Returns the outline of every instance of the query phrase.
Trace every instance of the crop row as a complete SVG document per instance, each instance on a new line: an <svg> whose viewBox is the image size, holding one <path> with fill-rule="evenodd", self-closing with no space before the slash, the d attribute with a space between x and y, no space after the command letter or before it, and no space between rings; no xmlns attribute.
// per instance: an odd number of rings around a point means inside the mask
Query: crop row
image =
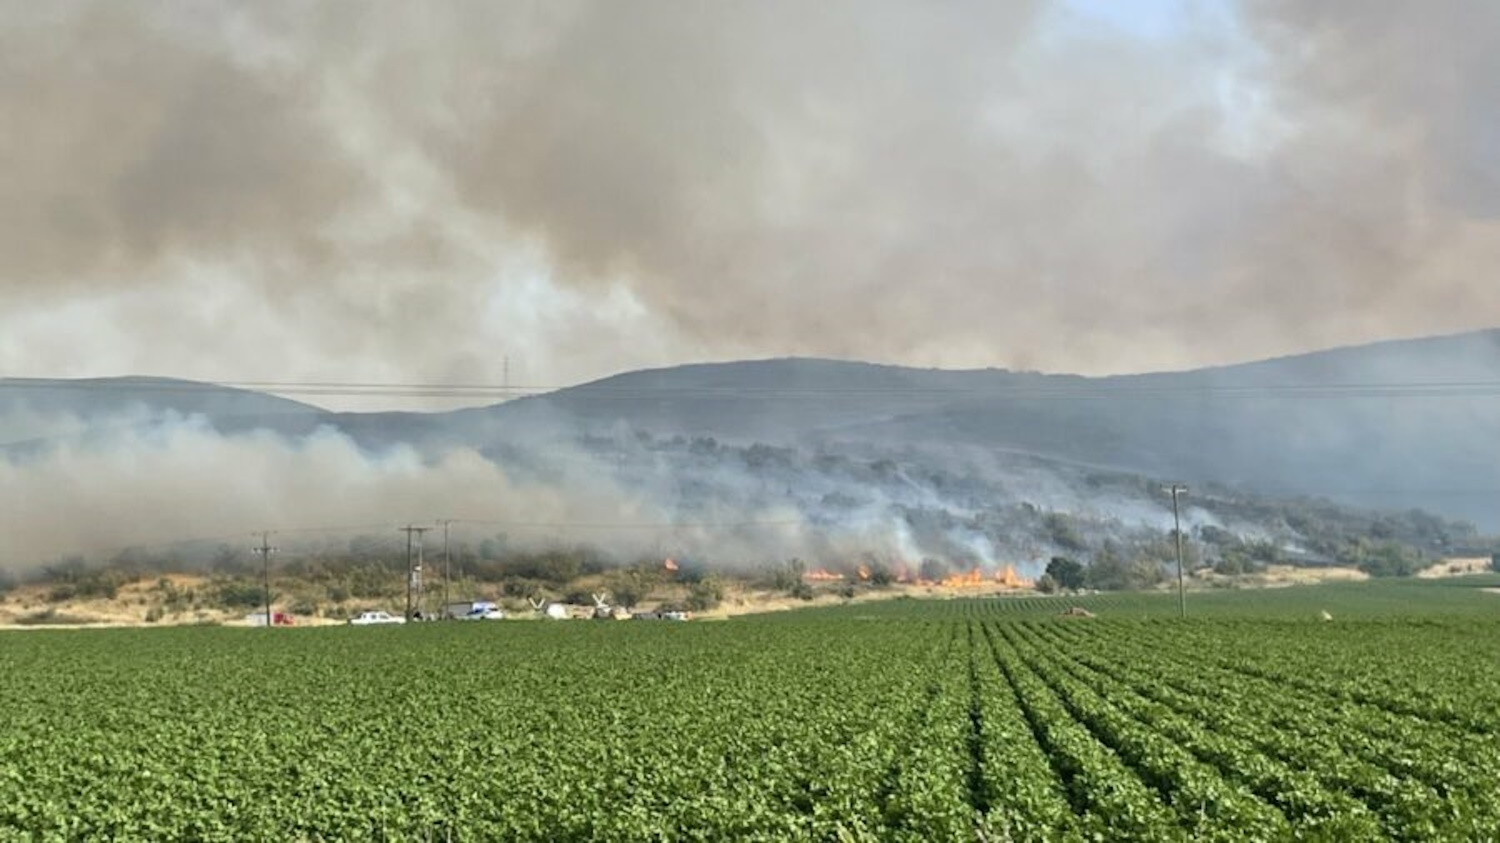
<svg viewBox="0 0 1500 843"><path fill-rule="evenodd" d="M1484 696L1497 686L1491 667L1457 674L1464 625L1330 624L1253 621L1066 620L980 610L981 603L906 603L870 614L831 613L719 624L514 624L288 630L183 629L29 633L0 640L0 794L0 840L162 839L441 840L1082 840L1483 839L1500 837L1500 751ZM1471 652L1495 648L1477 620ZM1414 653L1410 659L1381 661L1380 652Z"/></svg>

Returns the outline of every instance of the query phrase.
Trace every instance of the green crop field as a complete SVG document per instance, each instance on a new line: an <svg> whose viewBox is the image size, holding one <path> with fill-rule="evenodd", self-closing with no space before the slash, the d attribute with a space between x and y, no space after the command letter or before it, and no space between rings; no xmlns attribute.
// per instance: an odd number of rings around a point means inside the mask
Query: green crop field
<svg viewBox="0 0 1500 843"><path fill-rule="evenodd" d="M872 603L711 623L513 622L372 628L266 629L191 628L0 633L0 840L738 840L1487 840L1500 839L1500 596L1475 588L1495 582L1469 578L1458 584L1392 583L1190 595L1191 618L1179 621L1172 595ZM1088 607L1095 618L1058 617L1070 605Z"/></svg>

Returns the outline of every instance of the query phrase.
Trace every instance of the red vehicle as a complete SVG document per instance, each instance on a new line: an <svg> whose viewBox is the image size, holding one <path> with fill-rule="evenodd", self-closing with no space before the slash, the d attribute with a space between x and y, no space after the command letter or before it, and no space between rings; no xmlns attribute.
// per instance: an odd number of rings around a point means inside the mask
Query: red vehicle
<svg viewBox="0 0 1500 843"><path fill-rule="evenodd" d="M273 612L271 616L273 626L290 626L294 625L294 620L292 615L284 612ZM249 626L265 626L266 613L262 611L245 616Z"/></svg>

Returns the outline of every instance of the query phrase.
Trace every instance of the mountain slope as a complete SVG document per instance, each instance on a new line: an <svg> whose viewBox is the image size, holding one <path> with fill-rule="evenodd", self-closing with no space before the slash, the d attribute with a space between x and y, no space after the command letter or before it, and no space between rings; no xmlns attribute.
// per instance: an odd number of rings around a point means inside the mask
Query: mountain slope
<svg viewBox="0 0 1500 843"><path fill-rule="evenodd" d="M0 416L26 412L42 415L68 415L82 420L125 416L132 413L193 415L198 414L222 419L317 415L327 412L312 405L255 391L181 379L145 377L118 377L71 380L43 378L0 378Z"/></svg>
<svg viewBox="0 0 1500 843"><path fill-rule="evenodd" d="M1444 337L1390 342L1195 371L1096 378L987 370L956 372L797 359L698 365L626 374L540 397L451 415L452 423L482 436L523 436L541 427L598 432L622 428L768 442L849 441L887 445L938 444L1009 450L1194 482L1218 482L1279 494L1324 496L1354 504L1401 508L1422 507L1473 520L1491 529L1500 527L1500 440L1500 330Z"/></svg>
<svg viewBox="0 0 1500 843"><path fill-rule="evenodd" d="M458 446L510 463L540 460L559 443L597 436L615 442L631 432L796 446L896 453L915 451L962 460L969 454L1011 453L1195 484L1218 483L1262 494L1324 497L1354 505L1404 509L1418 507L1500 530L1500 362L1500 330L1443 337L1389 342L1192 371L1095 378L995 370L947 371L824 360L786 359L693 365L628 373L542 396L450 413L329 413L306 404L248 391L182 381L142 378L66 381L0 380L0 421L7 434L56 435L34 421L51 415L110 424L157 424L197 414L222 433L264 428L297 438L321 426L337 427L371 452L409 444L431 455Z"/></svg>

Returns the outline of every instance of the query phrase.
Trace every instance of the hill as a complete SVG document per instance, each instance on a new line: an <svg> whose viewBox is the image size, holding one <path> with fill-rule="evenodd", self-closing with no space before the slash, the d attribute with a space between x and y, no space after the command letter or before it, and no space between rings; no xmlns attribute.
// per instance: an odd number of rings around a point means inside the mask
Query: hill
<svg viewBox="0 0 1500 843"><path fill-rule="evenodd" d="M443 413L339 413L246 390L174 380L0 381L0 424L21 503L0 516L8 541L0 569L35 572L85 548L100 559L150 560L150 570L197 568L221 554L218 540L161 548L180 539L290 526L319 537L319 553L349 556L357 537L318 533L339 525L445 516L473 525L459 541L504 545L495 560L552 545L585 545L619 559L672 555L716 566L770 564L794 557L843 563L864 558L897 568L937 559L953 571L1015 563L1031 577L1056 554L1116 564L1112 585L1148 585L1171 550L1172 508L1162 484L1182 480L1192 487L1182 514L1195 563L1236 569L1286 561L1400 573L1445 555L1488 555L1493 544L1462 518L1500 530L1496 485L1488 476L1500 446L1489 434L1500 420L1500 331L1351 348L1198 371L1095 378L997 370L943 371L825 360L788 359L693 365L631 373L507 404Z"/></svg>
<svg viewBox="0 0 1500 843"><path fill-rule="evenodd" d="M1194 371L1094 378L992 370L940 371L822 360L789 359L697 365L625 374L548 395L454 414L444 423L483 439L486 435L521 436L540 427L598 432L625 428L772 443L857 442L897 448L936 443L1008 451L1116 470L1234 486L1262 494L1325 497L1358 506L1431 509L1500 530L1500 485L1494 478L1500 444L1490 433L1500 424L1500 330L1391 342Z"/></svg>
<svg viewBox="0 0 1500 843"><path fill-rule="evenodd" d="M90 379L0 378L0 448L15 452L43 448L59 439L105 435L122 427L145 429L190 418L202 419L223 433L268 429L294 434L308 434L329 414L313 405L255 391L180 379L145 377L119 377Z"/></svg>

